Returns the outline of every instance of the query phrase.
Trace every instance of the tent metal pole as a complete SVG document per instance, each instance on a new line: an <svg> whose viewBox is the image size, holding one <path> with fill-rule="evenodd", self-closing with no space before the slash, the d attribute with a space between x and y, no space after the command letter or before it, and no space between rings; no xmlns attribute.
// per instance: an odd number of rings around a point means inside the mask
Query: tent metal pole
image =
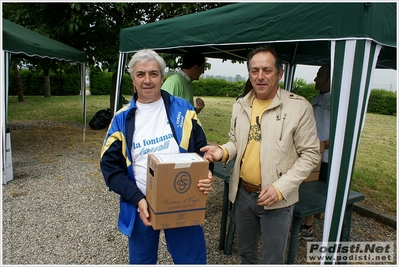
<svg viewBox="0 0 399 267"><path fill-rule="evenodd" d="M287 91L291 91L292 90L292 86L295 73L296 65L292 65L288 63L285 63L284 81L284 86Z"/></svg>
<svg viewBox="0 0 399 267"><path fill-rule="evenodd" d="M81 80L81 90L82 100L83 118L83 142L85 142L86 136L86 127L87 123L86 112L86 78L85 80L86 72L86 65L85 63L81 63L80 65L80 69L81 73L80 72Z"/></svg>
<svg viewBox="0 0 399 267"><path fill-rule="evenodd" d="M290 91L291 91L289 80L291 75L291 71L290 64L286 62L284 65L285 65L284 70L285 68L284 75L284 84L285 90Z"/></svg>
<svg viewBox="0 0 399 267"><path fill-rule="evenodd" d="M121 93L121 88L122 80L124 72L124 67L127 60L127 58L128 54L126 53L120 52L119 56L118 67L116 85L115 99L114 108L114 114L113 112L114 116L118 110L119 104L119 96Z"/></svg>
<svg viewBox="0 0 399 267"><path fill-rule="evenodd" d="M284 86L286 90L291 91L295 73L296 65L295 63L294 63L297 52L298 46L298 42L295 43L295 48L292 55L291 62L284 64L286 65L286 69L284 82Z"/></svg>
<svg viewBox="0 0 399 267"><path fill-rule="evenodd" d="M293 90L292 89L292 87L294 79L296 69L297 65L298 64L294 64L290 66L290 70L289 85L289 89L290 87L289 91Z"/></svg>
<svg viewBox="0 0 399 267"><path fill-rule="evenodd" d="M0 99L0 103L2 103L0 110L1 130L1 153L0 155L2 167L2 182L4 185L5 173L5 168L6 164L5 159L6 150L5 152L6 142L6 131L5 127L6 113L6 107L7 103L6 98L7 79L8 79L7 71L6 71L8 63L7 62L7 52L3 50L2 57L4 74L4 82L2 85L2 89L4 85L4 90L1 90ZM3 58L4 55L4 60Z"/></svg>
<svg viewBox="0 0 399 267"><path fill-rule="evenodd" d="M8 101L9 79L9 69L11 57L10 53L6 51L3 51L4 61L3 60L4 66L4 91L1 93L0 102L4 104L0 110L1 118L1 152L2 174L2 183L5 184L9 181L13 179L12 166L12 161L10 162L7 161L7 145L9 136L7 133L7 128L8 106ZM7 171L11 171L11 174L7 175Z"/></svg>

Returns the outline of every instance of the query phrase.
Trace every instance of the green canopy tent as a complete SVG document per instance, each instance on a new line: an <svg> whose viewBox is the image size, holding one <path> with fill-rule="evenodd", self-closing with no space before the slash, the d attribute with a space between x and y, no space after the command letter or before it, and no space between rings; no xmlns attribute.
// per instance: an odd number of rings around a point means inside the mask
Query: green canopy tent
<svg viewBox="0 0 399 267"><path fill-rule="evenodd" d="M138 26L122 29L120 33L120 52L119 69L122 70L126 62L127 55L140 49L149 48L161 53L182 54L191 49L199 50L208 57L235 60L245 60L249 51L254 48L266 43L277 48L286 62L285 78L286 90L291 87L293 74L297 64L312 65L320 65L330 62L332 41L359 40L372 40L383 47L380 53L376 67L396 69L396 3L385 4L375 3L371 4L357 3L237 3L214 9L156 22ZM121 83L121 75L117 81Z"/></svg>
<svg viewBox="0 0 399 267"><path fill-rule="evenodd" d="M76 62L80 64L81 88L84 127L83 132L83 140L85 140L86 122L86 104L85 81L85 77L86 69L85 65L86 59L86 53L30 30L24 27L7 20L3 18L2 22L3 32L3 45L2 47L4 59L2 60L4 73L4 82L2 83L1 98L0 102L2 103L1 114L2 150L2 158L3 184L12 179L12 173L7 175L6 174L6 169L10 167L10 162L7 162L6 151L5 149L7 142L8 135L6 134L8 106L9 72L9 67L11 55L15 55L23 57L45 58L54 60L70 62Z"/></svg>
<svg viewBox="0 0 399 267"><path fill-rule="evenodd" d="M285 87L290 91L296 64L313 65L331 64L331 86L332 98L331 102L330 151L329 187L323 234L323 241L339 242L345 209L359 141L365 118L370 89L374 68L396 69L396 24L396 3L338 3L237 3L214 9L138 26L122 29L120 33L120 52L116 93L118 97L128 55L146 47L161 53L182 54L191 49L200 50L206 57L239 60L245 60L249 50L264 44L276 47L285 61Z"/></svg>

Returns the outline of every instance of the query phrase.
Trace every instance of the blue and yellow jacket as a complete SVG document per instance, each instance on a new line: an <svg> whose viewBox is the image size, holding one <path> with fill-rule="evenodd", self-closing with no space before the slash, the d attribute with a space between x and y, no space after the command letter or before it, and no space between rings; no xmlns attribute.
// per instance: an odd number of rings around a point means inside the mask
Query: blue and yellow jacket
<svg viewBox="0 0 399 267"><path fill-rule="evenodd" d="M120 195L120 208L118 224L119 230L125 235L130 236L132 232L138 204L141 199L145 197L143 193L138 189L134 175L131 154L132 139L135 128L135 112L137 108L136 104L137 94L135 94L131 102L116 113L110 125L105 138L101 154L100 166L107 186L113 191ZM199 149L207 144L206 137L192 105L187 100L170 95L168 92L161 90L161 94L164 102L167 114L175 140L179 146L180 153L195 152L203 156ZM210 169L213 170L213 164L210 164Z"/></svg>

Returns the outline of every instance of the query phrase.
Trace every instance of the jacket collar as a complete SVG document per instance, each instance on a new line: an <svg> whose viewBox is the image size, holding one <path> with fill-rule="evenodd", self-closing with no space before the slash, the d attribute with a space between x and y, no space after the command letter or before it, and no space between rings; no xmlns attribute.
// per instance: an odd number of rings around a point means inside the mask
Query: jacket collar
<svg viewBox="0 0 399 267"><path fill-rule="evenodd" d="M255 93L254 90L251 90L247 95L242 98L241 102L243 106L247 106L251 108L252 107L252 103L255 97ZM274 97L272 102L268 108L268 109L272 109L280 105L281 105L282 101L281 91L285 89L279 88L276 93L275 97Z"/></svg>

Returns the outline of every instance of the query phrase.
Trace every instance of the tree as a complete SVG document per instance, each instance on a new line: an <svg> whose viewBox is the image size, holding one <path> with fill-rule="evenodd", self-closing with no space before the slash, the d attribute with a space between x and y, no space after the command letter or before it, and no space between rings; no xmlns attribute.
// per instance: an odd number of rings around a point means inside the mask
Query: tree
<svg viewBox="0 0 399 267"><path fill-rule="evenodd" d="M83 3L79 2L71 3L64 2L58 3L3 3L3 17L21 25L25 26L42 34L80 50L86 51L87 55L87 62L89 66L100 66L103 70L107 70L116 74L119 52L119 33L122 28L126 28L166 19L183 15L203 11L225 5L227 3L165 3L137 2L133 3L125 2L112 3L102 2ZM176 69L176 56L171 55L166 58L167 66ZM115 85L111 83L110 88L111 97L115 90Z"/></svg>
<svg viewBox="0 0 399 267"><path fill-rule="evenodd" d="M23 90L20 73L18 67L19 60L15 60L15 58L12 62L14 74L15 83L18 89L18 102L24 102L23 91Z"/></svg>

